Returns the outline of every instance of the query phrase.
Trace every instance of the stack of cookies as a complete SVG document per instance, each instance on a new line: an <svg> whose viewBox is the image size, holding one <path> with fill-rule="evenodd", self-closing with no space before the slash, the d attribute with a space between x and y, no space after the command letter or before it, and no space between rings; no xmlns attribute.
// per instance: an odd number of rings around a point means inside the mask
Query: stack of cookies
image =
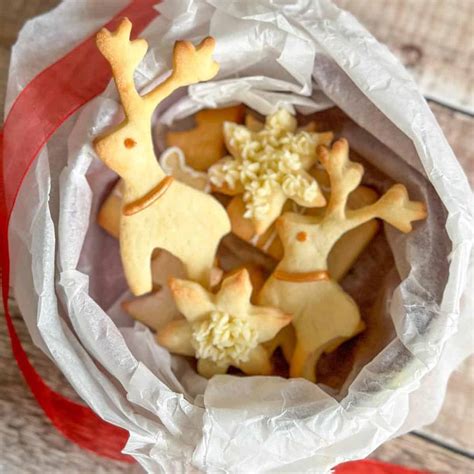
<svg viewBox="0 0 474 474"><path fill-rule="evenodd" d="M165 152L156 160L150 121L155 107L178 88L213 78L220 69L211 57L215 46L213 38L206 38L196 47L185 41L176 42L173 54L173 68L169 77L146 95L137 93L132 75L148 49L145 40L130 41L131 23L125 19L114 33L102 29L97 38L98 47L111 66L125 114L123 122L94 141L94 147L101 160L121 177L97 215L100 226L120 240L120 253L127 282L135 298L123 303L124 310L156 332L156 341L173 353L196 359L198 372L207 377L237 370L248 375L269 375L279 373L274 353L280 353L288 365L288 375L316 381L318 359L365 330L365 325L357 304L338 284L378 231L380 219L402 232L411 232L411 222L427 217L424 203L411 201L403 184L395 184L382 195L361 184L365 168L351 159L347 139L335 139L331 131L318 132L320 124L311 122L300 128L296 117L283 108L266 117L259 117L241 105L197 112L192 130L167 131Z"/></svg>

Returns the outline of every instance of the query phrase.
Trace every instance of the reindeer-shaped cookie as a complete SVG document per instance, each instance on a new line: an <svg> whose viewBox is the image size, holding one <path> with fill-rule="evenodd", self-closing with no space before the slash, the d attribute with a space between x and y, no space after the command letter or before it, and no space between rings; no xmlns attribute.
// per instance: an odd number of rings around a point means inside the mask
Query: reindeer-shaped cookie
<svg viewBox="0 0 474 474"><path fill-rule="evenodd" d="M315 367L319 357L323 352L332 350L345 340L357 333L361 326L359 309L353 300L328 273L327 260L330 250L344 233L374 218L380 218L405 233L412 231L411 222L427 217L424 203L409 200L406 188L400 184L395 184L377 202L355 210L346 210L346 203L349 195L360 183L363 173L363 166L349 160L349 148L346 139L340 139L334 143L330 152L326 147L318 147L318 157L330 177L331 191L329 202L323 217L305 216L287 212L277 222L277 229L284 247L284 256L260 292L258 300L260 304L271 305L293 315L293 323L296 335L296 344L290 363L290 376L316 381Z"/></svg>
<svg viewBox="0 0 474 474"><path fill-rule="evenodd" d="M135 88L133 76L135 69L144 57L147 50L147 42L142 39L130 41L131 23L125 18L114 33L103 28L97 35L97 46L111 66L114 79L124 108L125 118L120 124L94 140L95 149L103 162L124 179L124 195L120 228L120 248L125 274L132 292L137 296L152 290L150 262L151 254L155 248L165 249L183 261L189 277L207 287L217 247L221 238L230 231L230 224L226 212L214 198L177 181L166 175L157 162L154 152L151 130L151 119L156 106L178 88L210 79L216 75L219 68L212 58L215 42L209 37L205 39L195 48L190 42L180 41L175 44L173 55L173 69L169 77L146 95L141 96Z"/></svg>

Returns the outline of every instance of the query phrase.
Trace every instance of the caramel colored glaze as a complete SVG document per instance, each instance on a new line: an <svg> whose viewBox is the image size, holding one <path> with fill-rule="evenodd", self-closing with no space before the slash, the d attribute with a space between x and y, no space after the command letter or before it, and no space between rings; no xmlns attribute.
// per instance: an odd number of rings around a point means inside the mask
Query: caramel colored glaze
<svg viewBox="0 0 474 474"><path fill-rule="evenodd" d="M149 192L140 198L124 206L123 211L124 216L130 216L135 214L148 207L152 204L164 194L172 183L174 179L172 176L166 176L158 185Z"/></svg>
<svg viewBox="0 0 474 474"><path fill-rule="evenodd" d="M298 283L303 282L324 281L330 279L329 273L325 270L320 270L309 272L298 273L288 272L280 270L276 270L273 275L276 279L280 280Z"/></svg>

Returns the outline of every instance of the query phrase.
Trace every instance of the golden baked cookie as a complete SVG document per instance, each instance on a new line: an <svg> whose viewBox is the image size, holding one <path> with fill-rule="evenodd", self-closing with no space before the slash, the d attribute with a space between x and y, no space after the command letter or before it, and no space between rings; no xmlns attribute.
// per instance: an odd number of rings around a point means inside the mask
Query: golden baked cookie
<svg viewBox="0 0 474 474"><path fill-rule="evenodd" d="M188 280L170 279L170 286L177 306L186 320L173 320L157 332L157 341L173 353L198 357L198 372L207 377L217 374L225 373L230 366L238 368L248 375L271 375L272 368L269 354L261 344L275 336L281 328L290 323L291 316L276 308L252 305L250 301L252 290L249 273L245 268L225 278L217 294L210 293L199 284Z"/></svg>
<svg viewBox="0 0 474 474"><path fill-rule="evenodd" d="M176 42L173 53L173 67L171 75L154 89L143 96L135 89L134 72L146 53L147 43L142 39L130 41L131 23L125 18L114 33L103 28L97 35L97 46L111 66L114 79L124 108L125 118L121 123L94 140L94 147L100 159L124 180L122 214L120 220L120 249L125 275L131 291L137 296L152 290L152 278L150 264L152 252L157 248L165 249L177 257L184 263L188 276L206 286L210 285L210 275L219 241L231 229L226 212L213 197L177 181L165 173L156 160L151 132L151 119L156 106L178 88L213 78L220 68L212 58L215 42L212 38L206 38L196 47L186 41Z"/></svg>
<svg viewBox="0 0 474 474"><path fill-rule="evenodd" d="M328 256L332 248L342 235L354 228L375 218L382 219L403 232L411 232L411 222L426 218L426 206L422 203L409 200L406 188L400 184L394 185L374 203L354 210L347 209L348 196L360 183L363 173L363 166L349 160L349 146L344 138L335 142L330 151L325 147L318 147L318 157L328 173L331 184L331 192L328 204L323 216L307 216L291 213L284 214L277 222L277 229L284 247L284 256L264 286L258 298L259 303L278 307L292 315L296 338L296 344L290 360L290 377L305 377L312 381L316 381L315 366L322 352L333 350L342 342L362 329L360 314L357 305L328 272Z"/></svg>

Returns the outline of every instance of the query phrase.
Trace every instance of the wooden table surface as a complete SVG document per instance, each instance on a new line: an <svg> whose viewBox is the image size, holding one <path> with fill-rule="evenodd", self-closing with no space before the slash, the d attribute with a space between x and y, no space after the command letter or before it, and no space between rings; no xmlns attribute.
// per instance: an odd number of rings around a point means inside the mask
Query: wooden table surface
<svg viewBox="0 0 474 474"><path fill-rule="evenodd" d="M473 184L474 180L474 159L472 151L474 140L474 94L473 90L474 46L474 0L335 0L339 5L355 14L371 32L397 54L417 79L450 143ZM79 449L59 435L44 416L29 392L12 358L5 325L0 322L0 474L37 473L57 474L134 472L139 469L103 459ZM373 454L374 458L436 473L463 474L474 472L474 358L470 357L452 375L442 411L434 424L386 443ZM10 51L20 29L26 20L55 6L59 0L0 0L0 107L2 111ZM71 397L77 397L63 377L44 355L33 346L21 317L15 310L12 302L15 323L21 338L36 368L51 387Z"/></svg>

